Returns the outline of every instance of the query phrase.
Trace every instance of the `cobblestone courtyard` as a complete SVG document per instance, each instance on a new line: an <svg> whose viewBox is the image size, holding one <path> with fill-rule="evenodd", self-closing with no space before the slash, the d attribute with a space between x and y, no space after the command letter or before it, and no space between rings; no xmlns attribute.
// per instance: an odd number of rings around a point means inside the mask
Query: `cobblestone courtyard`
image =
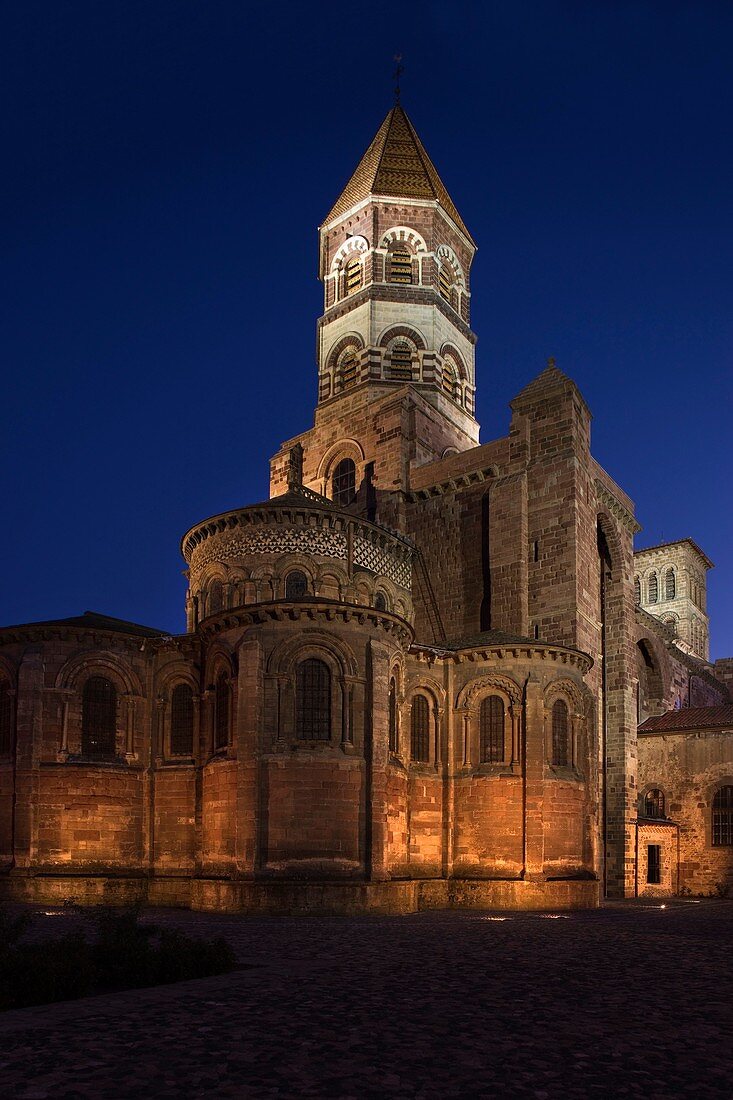
<svg viewBox="0 0 733 1100"><path fill-rule="evenodd" d="M222 977L5 1013L0 1018L0 1096L26 1100L129 1097L504 1097L669 1096L730 1097L733 1093L731 966L733 901L671 901L664 907L623 903L601 911L561 915L433 912L404 917L333 918L253 918L172 911L151 913L151 918L197 934L223 934L236 948L244 968ZM56 931L69 917L37 917Z"/></svg>

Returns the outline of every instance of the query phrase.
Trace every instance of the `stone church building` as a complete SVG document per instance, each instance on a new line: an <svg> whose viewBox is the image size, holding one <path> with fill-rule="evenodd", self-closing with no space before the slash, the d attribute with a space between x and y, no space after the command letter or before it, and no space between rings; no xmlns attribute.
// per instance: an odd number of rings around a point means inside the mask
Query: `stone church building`
<svg viewBox="0 0 733 1100"><path fill-rule="evenodd" d="M603 896L707 891L733 879L733 660L709 664L705 574L711 563L691 539L634 553L634 504L590 454L590 412L576 385L552 362L514 398L506 436L481 444L475 413L475 336L471 327L471 266L477 246L402 107L388 115L320 229L319 253L325 305L318 323L318 399L313 427L283 444L271 462L271 499L201 520L182 537L182 552L188 569L187 632L180 636L95 614L0 629L0 892L29 900L130 900L244 910L410 911L420 907L471 906L547 908L595 906Z"/></svg>

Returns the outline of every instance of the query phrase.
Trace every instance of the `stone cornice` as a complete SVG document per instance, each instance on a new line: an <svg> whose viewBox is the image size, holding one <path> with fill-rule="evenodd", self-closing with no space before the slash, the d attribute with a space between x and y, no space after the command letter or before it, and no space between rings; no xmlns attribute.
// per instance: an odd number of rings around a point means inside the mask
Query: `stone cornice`
<svg viewBox="0 0 733 1100"><path fill-rule="evenodd" d="M609 490L600 479L596 478L594 484L598 502L606 506L610 512L632 535L639 532L642 528L633 515Z"/></svg>
<svg viewBox="0 0 733 1100"><path fill-rule="evenodd" d="M471 471L464 474L457 474L438 483L415 490L406 491L404 495L406 500L412 503L423 500L444 495L449 492L453 492L472 485L482 483L496 476L496 467L493 465L485 468Z"/></svg>
<svg viewBox="0 0 733 1100"><path fill-rule="evenodd" d="M515 643L485 644L466 647L458 650L446 649L439 646L427 646L416 642L411 646L410 655L427 664L431 664L438 660L449 661L454 664L470 664L478 661L497 662L527 659L577 668L583 676L590 670L594 663L591 657L583 652L565 647L540 643Z"/></svg>
<svg viewBox="0 0 733 1100"><path fill-rule="evenodd" d="M228 610L206 619L199 627L199 634L207 641L223 632L240 627L249 627L274 622L289 622L303 624L309 622L341 622L345 624L353 623L362 626L368 623L384 630L395 637L401 646L406 649L412 644L414 633L412 627L403 619L389 612L381 612L373 608L327 600L310 598L296 601L281 600L250 605Z"/></svg>

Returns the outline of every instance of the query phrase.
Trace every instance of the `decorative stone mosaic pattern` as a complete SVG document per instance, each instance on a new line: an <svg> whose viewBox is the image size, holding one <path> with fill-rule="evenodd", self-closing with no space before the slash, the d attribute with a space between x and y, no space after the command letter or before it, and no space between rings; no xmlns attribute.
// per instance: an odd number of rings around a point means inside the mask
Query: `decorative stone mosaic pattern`
<svg viewBox="0 0 733 1100"><path fill-rule="evenodd" d="M409 589L411 584L411 567L409 561L402 561L387 551L361 536L357 535L354 541L354 563L379 575L385 576L400 586Z"/></svg>

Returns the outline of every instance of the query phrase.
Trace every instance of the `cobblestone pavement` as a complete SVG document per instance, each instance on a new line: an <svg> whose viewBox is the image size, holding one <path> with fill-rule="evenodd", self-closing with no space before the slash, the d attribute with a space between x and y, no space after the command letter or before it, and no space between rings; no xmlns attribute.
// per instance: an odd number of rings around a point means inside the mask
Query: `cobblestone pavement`
<svg viewBox="0 0 733 1100"><path fill-rule="evenodd" d="M150 919L201 935L222 934L234 945L245 968L225 976L11 1012L0 1015L0 1096L23 1100L148 1097L537 1097L726 1097L733 1096L732 901L679 901L660 906L621 903L599 912L560 915L429 912L404 917L316 918L257 918L172 911L152 911ZM56 929L69 917L36 917Z"/></svg>

